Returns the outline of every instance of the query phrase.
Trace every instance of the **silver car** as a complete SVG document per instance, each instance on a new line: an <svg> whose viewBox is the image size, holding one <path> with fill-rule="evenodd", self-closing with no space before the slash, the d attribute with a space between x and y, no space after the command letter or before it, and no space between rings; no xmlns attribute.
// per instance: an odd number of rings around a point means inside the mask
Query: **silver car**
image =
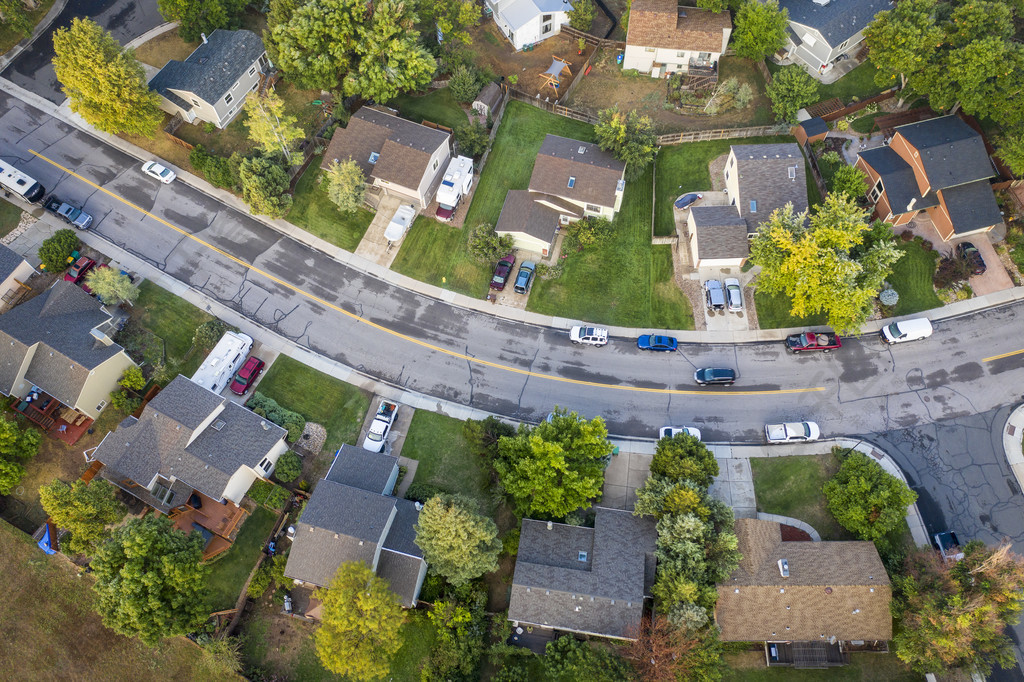
<svg viewBox="0 0 1024 682"><path fill-rule="evenodd" d="M734 278L727 278L725 281L725 286L728 310L734 312L739 312L743 310L743 296L741 287L738 279Z"/></svg>

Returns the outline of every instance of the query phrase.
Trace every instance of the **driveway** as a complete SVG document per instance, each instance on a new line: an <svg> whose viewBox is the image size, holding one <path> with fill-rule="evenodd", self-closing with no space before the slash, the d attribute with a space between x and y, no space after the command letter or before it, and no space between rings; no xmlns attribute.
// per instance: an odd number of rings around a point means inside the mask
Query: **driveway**
<svg viewBox="0 0 1024 682"><path fill-rule="evenodd" d="M69 26L73 18L88 17L110 33L122 45L165 22L157 8L157 0L69 0L66 6L56 17L47 31L42 34L1 72L0 76L56 104L63 102L66 98L56 77L52 64L54 54L52 36L53 31Z"/></svg>

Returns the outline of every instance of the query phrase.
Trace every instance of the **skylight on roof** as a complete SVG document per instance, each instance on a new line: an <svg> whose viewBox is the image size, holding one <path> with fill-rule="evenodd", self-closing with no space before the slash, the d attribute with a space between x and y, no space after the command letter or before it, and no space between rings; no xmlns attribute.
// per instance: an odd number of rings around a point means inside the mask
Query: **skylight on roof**
<svg viewBox="0 0 1024 682"><path fill-rule="evenodd" d="M379 160L380 153L376 152L371 152L370 156L369 157L369 163L374 164Z"/></svg>
<svg viewBox="0 0 1024 682"><path fill-rule="evenodd" d="M756 200L751 200L750 203L750 210L753 214L757 212L757 204Z"/></svg>
<svg viewBox="0 0 1024 682"><path fill-rule="evenodd" d="M792 180L796 178L796 166L792 166L788 168L788 177Z"/></svg>
<svg viewBox="0 0 1024 682"><path fill-rule="evenodd" d="M588 552L584 551L579 551L578 554L578 561L582 562L586 562L588 557Z"/></svg>
<svg viewBox="0 0 1024 682"><path fill-rule="evenodd" d="M568 180L567 188L573 188L575 184L576 180L575 176L570 176Z"/></svg>
<svg viewBox="0 0 1024 682"><path fill-rule="evenodd" d="M616 190L616 192L620 192L624 191L625 183L624 179L619 179L617 183Z"/></svg>

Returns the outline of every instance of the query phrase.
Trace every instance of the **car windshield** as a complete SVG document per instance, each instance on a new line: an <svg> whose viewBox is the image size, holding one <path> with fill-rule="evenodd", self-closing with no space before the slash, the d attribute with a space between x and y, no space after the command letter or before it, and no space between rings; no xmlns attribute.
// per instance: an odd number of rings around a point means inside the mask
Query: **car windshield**
<svg viewBox="0 0 1024 682"><path fill-rule="evenodd" d="M170 170L165 168L158 167L154 168L156 169L161 177L166 177L170 174Z"/></svg>
<svg viewBox="0 0 1024 682"><path fill-rule="evenodd" d="M242 372L240 372L235 375L234 380L237 383L241 384L245 384L248 378L243 376Z"/></svg>
<svg viewBox="0 0 1024 682"><path fill-rule="evenodd" d="M492 281L494 283L502 283L506 280L505 279L504 275L497 274L493 276Z"/></svg>
<svg viewBox="0 0 1024 682"><path fill-rule="evenodd" d="M804 434L805 437L809 438L811 434L810 427L808 423L804 423L803 422L802 427Z"/></svg>
<svg viewBox="0 0 1024 682"><path fill-rule="evenodd" d="M898 325L899 324L895 322L890 324L887 328L890 335L894 338L898 338L904 335L903 334Z"/></svg>
<svg viewBox="0 0 1024 682"><path fill-rule="evenodd" d="M373 441L378 442L383 439L383 435L377 433L371 432L367 434L367 439Z"/></svg>

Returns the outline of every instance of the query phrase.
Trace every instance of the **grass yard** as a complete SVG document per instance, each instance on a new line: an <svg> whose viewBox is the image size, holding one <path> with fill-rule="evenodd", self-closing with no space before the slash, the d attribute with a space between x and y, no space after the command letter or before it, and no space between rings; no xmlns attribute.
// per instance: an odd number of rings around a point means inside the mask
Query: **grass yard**
<svg viewBox="0 0 1024 682"><path fill-rule="evenodd" d="M21 219L22 211L19 207L6 201L0 201L0 237L6 236L17 227Z"/></svg>
<svg viewBox="0 0 1024 682"><path fill-rule="evenodd" d="M343 213L328 199L325 189L317 183L323 172L320 167L322 156L316 156L300 179L296 186L293 198L293 204L287 216L288 221L310 233L348 251L354 251L358 245L373 219L374 214L363 208L359 208L353 213Z"/></svg>
<svg viewBox="0 0 1024 682"><path fill-rule="evenodd" d="M790 297L783 293L773 295L756 288L755 293L755 301L759 327L763 329L775 329L808 326L817 326L827 324L827 314L819 313L803 317L796 317L790 313L792 302Z"/></svg>
<svg viewBox="0 0 1024 682"><path fill-rule="evenodd" d="M934 291L932 280L940 254L936 250L926 251L917 241L903 242L897 241L897 247L905 254L894 264L892 274L886 279L899 294L899 299L893 313L894 316L901 316L941 307L942 303Z"/></svg>
<svg viewBox="0 0 1024 682"><path fill-rule="evenodd" d="M202 324L217 318L185 300L163 289L148 280L140 284L140 295L132 310L131 321L119 335L118 340L136 360L148 363L165 362L171 377L180 373L191 377L212 348L192 348L195 331Z"/></svg>
<svg viewBox="0 0 1024 682"><path fill-rule="evenodd" d="M451 93L450 89L446 87L421 95L403 94L388 103L388 106L398 110L403 117L419 123L425 120L455 129L459 126L468 122L468 116L460 104Z"/></svg>
<svg viewBox="0 0 1024 682"><path fill-rule="evenodd" d="M311 368L292 358L281 355L271 366L257 387L258 391L275 400L284 407L299 413L309 421L321 424L327 429L326 451L334 452L344 443L355 444L365 415L369 408L370 396L363 390Z"/></svg>
<svg viewBox="0 0 1024 682"><path fill-rule="evenodd" d="M161 69L171 60L183 61L198 47L199 43L187 43L180 37L178 28L174 28L147 41L135 49L135 55L142 63Z"/></svg>
<svg viewBox="0 0 1024 682"><path fill-rule="evenodd" d="M875 119L881 116L887 115L891 112L880 111L873 114L868 114L855 119L850 126L853 131L866 135L871 133L873 128Z"/></svg>
<svg viewBox="0 0 1024 682"><path fill-rule="evenodd" d="M427 483L451 493L463 494L477 501L482 511L494 517L497 505L490 492L490 477L485 463L471 450L462 433L463 422L447 416L418 409L414 414L401 455L419 462L413 481Z"/></svg>
<svg viewBox="0 0 1024 682"><path fill-rule="evenodd" d="M763 652L745 652L724 655L724 659L728 667L722 682L825 682L874 682L880 680L891 682L917 682L925 678L914 673L893 654L861 653L851 653L849 666L824 669L796 669L785 667L769 668L765 666L765 656Z"/></svg>
<svg viewBox="0 0 1024 682"><path fill-rule="evenodd" d="M820 101L838 97L845 104L850 104L856 97L858 101L869 98L882 92L885 88L875 85L874 78L876 69L869 59L833 83L821 85L819 89Z"/></svg>
<svg viewBox="0 0 1024 682"><path fill-rule="evenodd" d="M488 291L492 264L481 262L470 256L467 246L471 228L468 222L460 229L420 214L406 236L392 267L395 271L415 279L477 298L482 298ZM479 197L479 190L474 196Z"/></svg>
<svg viewBox="0 0 1024 682"><path fill-rule="evenodd" d="M11 29L12 28L5 23L0 26L0 55L5 54L22 41L25 37ZM54 3L54 0L42 0L39 5L35 10L28 12L28 20L34 28L43 19Z"/></svg>
<svg viewBox="0 0 1024 682"><path fill-rule="evenodd" d="M656 160L656 193L654 234L658 236L669 236L675 233L673 201L681 194L693 191L709 191L712 185L708 167L711 161L724 154L728 154L731 144L751 144L795 142L792 136L769 136L729 140L719 140L688 143L661 147Z"/></svg>
<svg viewBox="0 0 1024 682"><path fill-rule="evenodd" d="M839 470L840 463L837 457L830 452L822 455L750 458L758 511L792 517L808 523L820 534L822 540L855 540L854 536L840 526L827 508L822 486Z"/></svg>
<svg viewBox="0 0 1024 682"><path fill-rule="evenodd" d="M238 534L235 542L229 550L213 561L206 583L209 590L209 603L211 612L233 609L244 584L262 552L263 545L272 530L277 519L276 514L258 505L254 512L244 523Z"/></svg>
<svg viewBox="0 0 1024 682"><path fill-rule="evenodd" d="M583 319L591 322L635 327L648 326L676 329L694 329L692 310L673 279L670 246L659 251L656 266L650 238L652 177L653 169L649 169L641 177L628 183L621 209L613 223L612 236L605 242L570 255L563 262L563 273L555 279L537 279L526 308L537 313Z"/></svg>
<svg viewBox="0 0 1024 682"><path fill-rule="evenodd" d="M0 521L0 571L6 582L4 608L0 610L0 665L11 679L42 680L57 679L80 680L103 680L124 679L127 671L131 671L131 679L139 681L189 679L216 680L239 680L238 676L218 666L202 650L183 638L164 639L153 649L136 640L123 637L104 627L94 608L95 595L91 588L93 576L81 575L63 558L47 556L25 535Z"/></svg>

